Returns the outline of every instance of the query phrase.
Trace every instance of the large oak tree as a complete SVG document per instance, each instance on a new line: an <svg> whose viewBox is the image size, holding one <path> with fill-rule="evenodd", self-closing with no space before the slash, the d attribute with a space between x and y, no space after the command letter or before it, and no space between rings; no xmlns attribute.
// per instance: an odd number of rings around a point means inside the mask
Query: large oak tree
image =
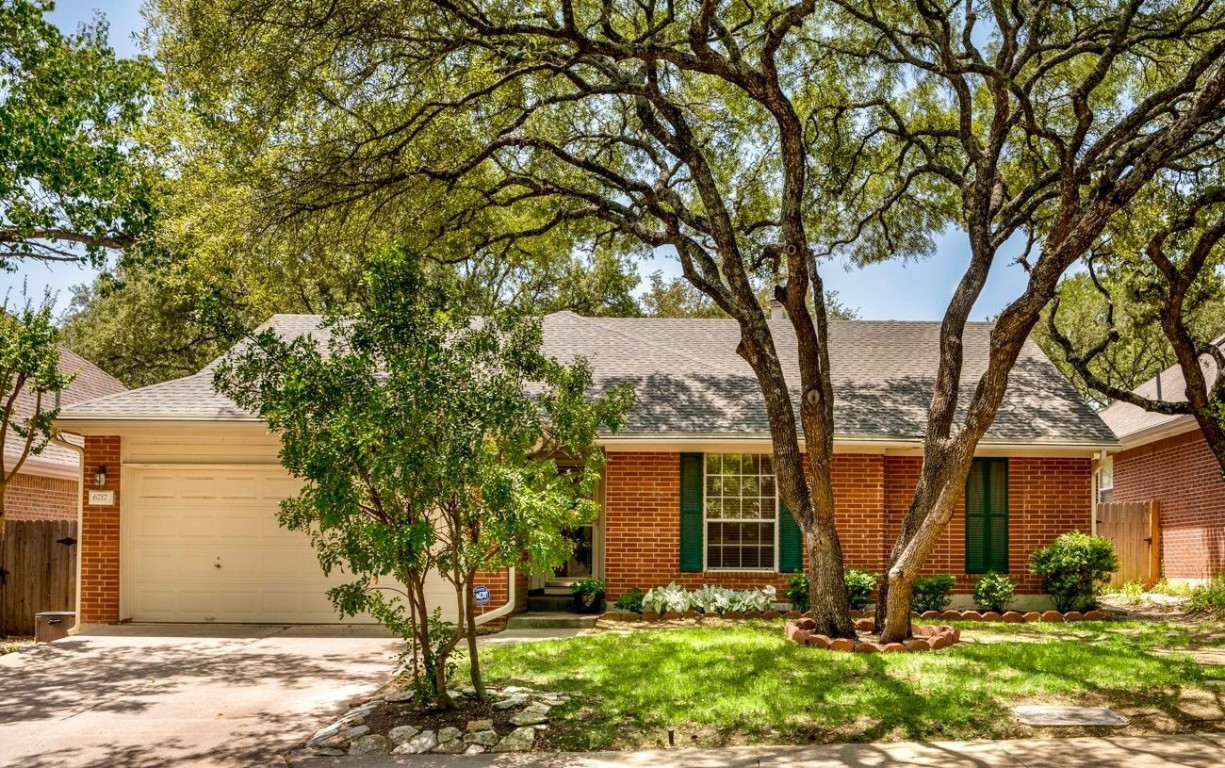
<svg viewBox="0 0 1225 768"><path fill-rule="evenodd" d="M780 493L803 529L808 550L813 609L821 632L851 636L831 482L834 417L826 328L829 315L819 269L825 256L846 255L859 260L922 256L947 227L965 230L970 252L943 320L926 429L922 475L890 558L877 615L887 640L907 636L911 585L956 508L978 443L990 428L1022 346L1067 269L1093 249L1151 183L1199 185L1185 169L1217 156L1225 107L1221 2L1012 3L699 1L687 2L553 0L524 5L474 0L432 0L394 9L354 2L162 0L160 22L191 54L239 80L272 73L280 85L263 101L237 101L239 117L282 103L327 102L345 116L319 133L308 153L284 157L278 189L294 207L342 210L352 200L374 207L424 194L435 181L464 213L446 219L446 231L479 232L477 244L531 243L542 237L578 237L616 249L674 248L686 279L740 325L739 351L759 379L768 415ZM1006 253L1020 260L1029 274L1025 289L999 314L984 374L963 382L963 330L988 277ZM797 341L799 380L789 387L756 290L764 285L783 303Z"/></svg>

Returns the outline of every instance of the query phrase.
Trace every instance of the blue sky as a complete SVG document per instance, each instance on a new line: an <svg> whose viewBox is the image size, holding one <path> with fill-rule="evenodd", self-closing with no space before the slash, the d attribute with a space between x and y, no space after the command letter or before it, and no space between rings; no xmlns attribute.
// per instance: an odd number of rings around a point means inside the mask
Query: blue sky
<svg viewBox="0 0 1225 768"><path fill-rule="evenodd" d="M877 264L866 268L848 270L837 264L826 265L822 273L828 288L838 291L840 300L867 319L935 320L941 318L968 260L968 244L962 232L951 232L942 238L936 255L922 262ZM63 28L70 29L102 12L110 25L110 42L120 55L133 55L138 51L132 34L143 27L141 0L60 0L51 18ZM0 283L19 288L24 281L32 297L50 289L57 296L56 307L62 311L70 300L69 287L92 280L93 270L75 265L24 264L15 275L0 273ZM973 314L973 319L985 319L996 314L1024 289L1025 273L1018 265L1001 260L995 268ZM658 258L641 266L644 274L659 269L670 275L679 274L679 266L672 259Z"/></svg>

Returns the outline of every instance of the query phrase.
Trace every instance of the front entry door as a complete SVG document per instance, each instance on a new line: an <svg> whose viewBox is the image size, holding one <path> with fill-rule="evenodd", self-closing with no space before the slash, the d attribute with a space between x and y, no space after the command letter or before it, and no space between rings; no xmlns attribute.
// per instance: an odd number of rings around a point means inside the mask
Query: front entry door
<svg viewBox="0 0 1225 768"><path fill-rule="evenodd" d="M554 580L575 581L591 577L594 573L594 525L587 524L568 530L563 533L573 544L572 553L566 562L554 569Z"/></svg>

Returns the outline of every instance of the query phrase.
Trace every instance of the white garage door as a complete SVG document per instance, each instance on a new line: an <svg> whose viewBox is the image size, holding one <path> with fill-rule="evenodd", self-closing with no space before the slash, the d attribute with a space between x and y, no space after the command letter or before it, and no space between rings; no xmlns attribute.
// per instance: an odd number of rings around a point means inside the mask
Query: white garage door
<svg viewBox="0 0 1225 768"><path fill-rule="evenodd" d="M124 473L121 568L123 615L136 621L247 623L334 623L340 621L325 592L328 588L345 581L344 573L325 578L306 535L280 528L276 517L280 500L296 493L298 482L278 467L245 467L223 468L178 466L166 468L132 468ZM445 608L455 600L448 586L438 579L431 590L437 603Z"/></svg>

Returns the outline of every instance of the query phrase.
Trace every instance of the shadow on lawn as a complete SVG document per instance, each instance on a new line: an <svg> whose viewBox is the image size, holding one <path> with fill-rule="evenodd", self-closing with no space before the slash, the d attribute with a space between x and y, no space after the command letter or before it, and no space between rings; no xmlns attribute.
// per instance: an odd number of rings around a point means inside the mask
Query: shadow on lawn
<svg viewBox="0 0 1225 768"><path fill-rule="evenodd" d="M1078 700L1124 707L1152 707L1181 724L1192 719L1177 704L1188 687L1220 701L1221 691L1204 692L1205 669L1186 657L1155 655L1149 646L1095 627L1073 639L1052 634L1042 643L967 644L934 654L894 655L833 654L784 642L778 624L749 624L735 629L659 630L620 636L594 636L578 644L563 643L514 651L514 662L499 669L527 685L541 685L598 701L581 724L591 729L591 717L640 730L650 743L659 743L668 727L679 727L678 740L688 743L688 730L701 735L702 744L727 744L745 740L800 743L843 740L1005 738L1033 733L1015 721L1009 707L1030 700ZM1106 733L1099 729L1081 729L1082 734Z"/></svg>

